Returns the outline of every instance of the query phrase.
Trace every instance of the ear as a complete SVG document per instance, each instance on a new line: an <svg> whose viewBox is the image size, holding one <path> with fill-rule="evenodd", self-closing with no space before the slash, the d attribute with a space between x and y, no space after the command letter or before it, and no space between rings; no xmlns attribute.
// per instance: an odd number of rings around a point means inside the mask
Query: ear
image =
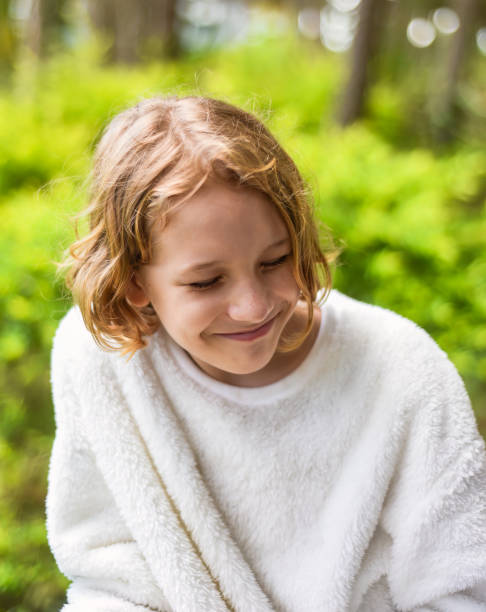
<svg viewBox="0 0 486 612"><path fill-rule="evenodd" d="M146 306L151 302L142 283L136 270L132 275L127 288L126 293L126 298L129 303L133 306L138 307L142 307Z"/></svg>

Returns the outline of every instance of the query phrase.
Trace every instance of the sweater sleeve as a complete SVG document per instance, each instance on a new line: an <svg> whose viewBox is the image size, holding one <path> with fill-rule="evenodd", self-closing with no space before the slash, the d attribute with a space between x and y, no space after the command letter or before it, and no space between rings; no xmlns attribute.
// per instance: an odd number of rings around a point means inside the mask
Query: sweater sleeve
<svg viewBox="0 0 486 612"><path fill-rule="evenodd" d="M393 539L388 580L393 599L400 610L420 612L479 612L486 609L486 458L483 441L478 432L473 412L463 384L454 367L441 350L428 337L422 350L411 358L415 360L414 370L407 396L408 428L402 454L384 506L383 526Z"/></svg>
<svg viewBox="0 0 486 612"><path fill-rule="evenodd" d="M60 569L72 582L67 594L67 602L62 611L67 612L135 612L143 610L155 610L159 612L170 612L170 608L163 594L155 583L150 571L137 545L119 513L110 492L97 468L95 459L84 436L79 403L71 375L74 365L66 348L66 330L61 329L56 337L52 357L52 382L56 421L56 434L49 467L47 506L47 527L49 544Z"/></svg>

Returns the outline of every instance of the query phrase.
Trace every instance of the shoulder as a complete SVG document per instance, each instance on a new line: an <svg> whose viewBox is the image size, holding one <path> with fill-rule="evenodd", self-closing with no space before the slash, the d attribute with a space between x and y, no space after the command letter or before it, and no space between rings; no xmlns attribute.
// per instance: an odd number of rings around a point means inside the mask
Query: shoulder
<svg viewBox="0 0 486 612"><path fill-rule="evenodd" d="M91 337L84 323L80 310L77 306L72 306L60 321L54 336L53 345L54 351L61 351L68 353L73 349L74 345L83 344L89 344L88 340Z"/></svg>
<svg viewBox="0 0 486 612"><path fill-rule="evenodd" d="M339 315L341 323L345 325L349 331L354 330L358 335L367 336L376 340L395 338L395 340L423 344L438 347L428 334L414 322L393 311L383 307L363 302L345 295L334 289L329 296L329 304Z"/></svg>
<svg viewBox="0 0 486 612"><path fill-rule="evenodd" d="M349 297L337 291L332 291L329 298L329 307L336 320L336 332L342 347L353 359L370 373L377 373L408 394L418 394L423 395L429 392L442 392L445 385L463 398L465 394L464 385L455 367L444 352L425 330L412 321L386 308L365 303Z"/></svg>
<svg viewBox="0 0 486 612"><path fill-rule="evenodd" d="M404 359L415 358L421 354L425 357L433 357L439 359L447 359L446 354L437 344L426 331L412 321L388 309L359 301L335 290L330 293L328 302L330 307L334 312L339 324L339 332L349 337L350 342L356 343L364 348L369 348L373 347L388 354L391 351Z"/></svg>
<svg viewBox="0 0 486 612"><path fill-rule="evenodd" d="M484 442L478 433L476 421L464 383L452 362L427 332L411 321L389 310L357 301L334 291L329 300L329 307L336 320L335 329L338 343L341 347L342 363L346 364L346 388L359 388L358 397L367 399L371 413L375 409L379 412L381 421L396 424L399 437L403 436L413 448L422 448L426 454L435 457L441 456L442 460L435 459L438 465L474 448L482 458L484 451ZM385 414L389 415L391 421L386 421Z"/></svg>
<svg viewBox="0 0 486 612"><path fill-rule="evenodd" d="M137 371L139 376L143 377L144 369L151 366L153 361L165 357L163 336L159 330L147 339L147 346L139 350L132 356L125 355L116 349L110 350L102 347L97 343L85 324L80 310L77 306L73 306L60 321L53 339L51 358L51 381L54 388L62 383L67 381L79 390L97 384L105 384L109 381L110 385L115 385L115 378L122 379L130 371Z"/></svg>
<svg viewBox="0 0 486 612"><path fill-rule="evenodd" d="M77 306L73 306L60 321L54 336L52 351L52 358L53 362L64 360L82 359L87 356L93 356L103 351L96 343L85 325L80 311Z"/></svg>
<svg viewBox="0 0 486 612"><path fill-rule="evenodd" d="M101 348L96 342L84 323L80 310L77 306L73 306L61 320L54 336L51 355L51 381L54 388L62 382L68 379L77 387L92 378L97 371L109 369L114 360L120 359L120 355L114 351L108 351Z"/></svg>

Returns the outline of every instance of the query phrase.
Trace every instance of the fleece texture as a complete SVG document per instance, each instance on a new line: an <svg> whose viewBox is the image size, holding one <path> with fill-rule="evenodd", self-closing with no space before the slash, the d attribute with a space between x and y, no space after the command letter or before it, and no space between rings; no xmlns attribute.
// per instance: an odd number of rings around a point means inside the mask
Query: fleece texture
<svg viewBox="0 0 486 612"><path fill-rule="evenodd" d="M321 332L304 362L292 374L273 384L256 388L237 388L208 378L161 329L150 337L148 346L130 360L98 348L85 328L79 310L73 307L58 327L52 357L52 379L57 429L50 465L47 516L49 542L61 571L72 580L64 612L205 612L420 612L478 612L486 610L486 455L462 381L445 355L421 328L391 312L355 301L334 291L322 307Z"/></svg>

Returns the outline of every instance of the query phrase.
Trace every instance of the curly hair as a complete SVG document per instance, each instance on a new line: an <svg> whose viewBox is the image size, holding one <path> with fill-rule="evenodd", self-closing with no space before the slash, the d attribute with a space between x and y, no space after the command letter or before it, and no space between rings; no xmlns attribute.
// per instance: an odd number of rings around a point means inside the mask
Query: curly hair
<svg viewBox="0 0 486 612"><path fill-rule="evenodd" d="M279 349L288 351L298 346L311 331L313 319L313 305L321 288L326 296L331 287L330 263L336 252L330 248L325 254L320 245L308 190L295 164L259 119L245 111L222 101L196 96L180 97L172 96L146 99L117 115L106 128L96 149L92 173L90 203L84 212L89 218L89 233L72 244L62 267L67 270L66 281L81 312L86 326L102 348L132 353L146 345L146 339L159 327L160 322L152 306L135 307L125 298L134 269L151 261L151 227L155 219L162 219L175 206L183 204L211 177L250 187L264 193L277 208L288 229L292 245L293 274L308 308L308 320L304 333Z"/></svg>

